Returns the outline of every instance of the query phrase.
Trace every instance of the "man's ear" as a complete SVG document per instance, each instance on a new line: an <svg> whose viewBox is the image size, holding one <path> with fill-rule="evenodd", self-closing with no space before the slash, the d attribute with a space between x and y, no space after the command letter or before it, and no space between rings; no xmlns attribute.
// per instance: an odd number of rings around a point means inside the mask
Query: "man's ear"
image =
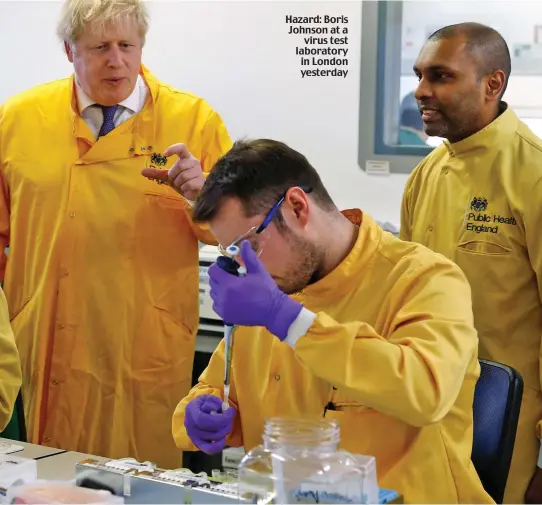
<svg viewBox="0 0 542 505"><path fill-rule="evenodd" d="M297 225L305 226L308 220L309 210L309 203L307 195L304 191L299 188L291 188L287 193L286 198L287 203L288 201L288 206L291 210L297 222Z"/></svg>
<svg viewBox="0 0 542 505"><path fill-rule="evenodd" d="M71 47L69 43L65 41L64 40L64 45L67 57L71 64L72 62L73 64L73 52Z"/></svg>
<svg viewBox="0 0 542 505"><path fill-rule="evenodd" d="M504 72L499 70L493 73L492 75L488 77L487 82L486 96L488 97L488 100L493 101L501 96L505 85L506 79Z"/></svg>

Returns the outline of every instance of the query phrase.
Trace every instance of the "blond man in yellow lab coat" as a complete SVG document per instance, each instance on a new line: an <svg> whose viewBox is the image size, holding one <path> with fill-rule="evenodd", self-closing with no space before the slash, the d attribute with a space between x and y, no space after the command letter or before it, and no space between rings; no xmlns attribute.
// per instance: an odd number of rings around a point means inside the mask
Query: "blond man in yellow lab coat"
<svg viewBox="0 0 542 505"><path fill-rule="evenodd" d="M170 422L176 403L190 388L198 315L198 240L214 241L208 230L192 223L191 205L216 159L230 148L231 140L219 115L202 99L161 82L140 62L148 23L147 13L139 0L67 0L58 29L75 72L71 77L35 87L8 100L0 109L0 170L3 191L0 196L0 248L10 244L10 258L1 262L12 324L22 359L25 404L30 442L115 458L128 457L149 460L167 468L180 466L182 457L171 436Z"/></svg>
<svg viewBox="0 0 542 505"><path fill-rule="evenodd" d="M13 332L10 324L8 308L4 292L0 288L0 432L6 428L13 414L15 404L22 382L21 366Z"/></svg>
<svg viewBox="0 0 542 505"><path fill-rule="evenodd" d="M220 343L198 384L178 405L173 421L173 432L179 448L215 452L227 444L248 450L261 443L265 418L275 416L329 418L340 420L341 446L350 452L375 456L380 486L398 491L408 503L493 503L483 488L470 459L473 427L472 406L474 391L480 369L477 357L478 340L473 324L469 284L457 265L417 244L406 243L383 231L370 216L357 209L341 212L334 205L317 174L306 158L282 143L267 139L236 144L214 167L195 205L194 218L208 223L222 246L239 243L247 274L239 278L214 265L209 270L213 307L224 320L241 325L236 331L233 346L231 408L218 415L207 414L209 405L218 404L223 396L224 344Z"/></svg>
<svg viewBox="0 0 542 505"><path fill-rule="evenodd" d="M539 456L542 425L541 369L542 333L542 143L502 100L510 72L510 57L505 41L496 31L482 25L467 23L445 28L433 35L422 49L414 68L420 80L416 93L427 135L446 138L445 143L433 151L411 174L404 193L400 237L423 244L451 259L459 265L469 279L473 292L474 322L480 336L480 357L512 365L522 375L525 387L514 453L505 496L506 503L542 503L542 460Z"/></svg>

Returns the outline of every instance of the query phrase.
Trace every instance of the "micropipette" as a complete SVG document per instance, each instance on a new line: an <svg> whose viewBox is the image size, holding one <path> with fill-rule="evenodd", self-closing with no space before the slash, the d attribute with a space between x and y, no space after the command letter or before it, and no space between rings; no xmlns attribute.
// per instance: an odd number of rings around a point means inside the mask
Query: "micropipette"
<svg viewBox="0 0 542 505"><path fill-rule="evenodd" d="M224 332L225 354L224 358L225 362L224 377L224 397L222 405L222 410L223 412L229 408L229 398L231 374L231 363L233 347L233 335L236 325L224 321ZM226 250L227 256L220 257L217 261L218 266L232 275L241 276L246 273L246 269L240 265L234 258L240 253L239 247L231 245Z"/></svg>

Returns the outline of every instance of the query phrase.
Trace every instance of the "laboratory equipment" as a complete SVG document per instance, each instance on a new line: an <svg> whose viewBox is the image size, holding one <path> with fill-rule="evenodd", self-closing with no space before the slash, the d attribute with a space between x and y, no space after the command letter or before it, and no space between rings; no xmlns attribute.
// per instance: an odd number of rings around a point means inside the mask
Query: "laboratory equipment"
<svg viewBox="0 0 542 505"><path fill-rule="evenodd" d="M213 301L210 295L210 288L208 271L210 267L216 263L217 259L221 254L216 246L206 245L202 245L199 251L199 285L200 307L200 316L199 329L210 335L216 336L222 339L224 332L222 318L213 310Z"/></svg>
<svg viewBox="0 0 542 505"><path fill-rule="evenodd" d="M224 386L222 409L223 412L229 408L229 397L231 377L231 363L233 348L233 332L235 328L235 325L231 325L225 322L225 331L224 335L225 343L225 355Z"/></svg>
<svg viewBox="0 0 542 505"><path fill-rule="evenodd" d="M305 419L271 418L266 421L262 445L250 450L239 465L239 481L238 486L240 499L260 504L277 503L379 503L379 491L376 478L376 465L373 457L356 455L338 449L340 438L340 430L336 421L325 419Z"/></svg>
<svg viewBox="0 0 542 505"><path fill-rule="evenodd" d="M264 505L272 503L275 498L275 484L273 476L272 459L272 453L270 449L269 438L264 435L264 444L257 446L248 452L242 459L238 467L238 485L239 497L241 501L245 500L255 504Z"/></svg>
<svg viewBox="0 0 542 505"><path fill-rule="evenodd" d="M233 334L236 327L234 324L224 321L224 326L225 354L224 359L225 363L224 378L224 389L222 411L229 409L229 397L231 378L231 363L233 347ZM238 276L244 275L247 271L234 259L239 255L240 251L238 247L231 244L226 250L227 256L222 256L217 259L217 265L230 274Z"/></svg>
<svg viewBox="0 0 542 505"><path fill-rule="evenodd" d="M240 462L245 456L245 451L243 447L226 447L222 452L222 467L225 469L233 469L237 471L239 467Z"/></svg>
<svg viewBox="0 0 542 505"><path fill-rule="evenodd" d="M238 501L237 483L233 476L219 471L210 476L203 472L196 474L187 469L168 470L160 469L155 467L139 469L134 465L132 460L128 459L99 461L89 458L78 463L75 470L76 476L76 482L78 486L109 490L114 494L124 498L124 504L177 504L182 503L205 504L236 504L249 502Z"/></svg>
<svg viewBox="0 0 542 505"><path fill-rule="evenodd" d="M241 478L236 479L227 472L213 471L211 477L203 472L196 474L187 469L165 470L153 466L137 465L131 459L109 460L99 460L89 458L77 463L75 470L77 486L108 490L115 495L123 498L125 504L177 504L182 503L205 504L241 504L256 503L240 496L239 487ZM380 489L376 500L370 503L402 503L402 499L395 491Z"/></svg>

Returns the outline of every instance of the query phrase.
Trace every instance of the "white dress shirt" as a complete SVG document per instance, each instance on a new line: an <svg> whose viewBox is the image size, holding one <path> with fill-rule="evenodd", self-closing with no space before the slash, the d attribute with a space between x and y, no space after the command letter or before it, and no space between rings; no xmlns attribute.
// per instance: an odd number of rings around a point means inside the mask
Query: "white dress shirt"
<svg viewBox="0 0 542 505"><path fill-rule="evenodd" d="M139 74L133 92L126 99L118 104L119 106L115 113L114 120L115 128L134 115L141 111L146 101L148 93L147 85ZM79 112L89 127L96 139L103 122L103 112L96 102L86 95L76 78L75 80L77 100Z"/></svg>

